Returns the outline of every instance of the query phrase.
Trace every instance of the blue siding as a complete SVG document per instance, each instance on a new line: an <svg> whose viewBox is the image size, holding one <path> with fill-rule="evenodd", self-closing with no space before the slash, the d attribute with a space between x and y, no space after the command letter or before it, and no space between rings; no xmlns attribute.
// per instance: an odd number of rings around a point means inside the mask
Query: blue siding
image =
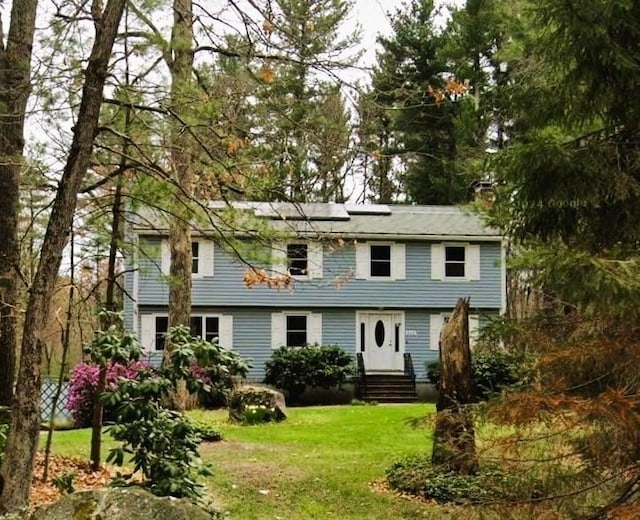
<svg viewBox="0 0 640 520"><path fill-rule="evenodd" d="M430 350L430 318L431 312L425 310L421 311L417 310L410 310L405 312L405 352L410 353L416 374L417 379L421 381L426 380L426 376L425 361L437 361L438 357L438 351Z"/></svg>
<svg viewBox="0 0 640 520"><path fill-rule="evenodd" d="M267 308L263 307L241 308L198 307L193 309L193 313L233 315L233 349L242 356L251 360L252 367L248 377L255 380L263 380L265 363L271 356L271 313L280 311L280 308ZM430 349L430 314L438 314L449 309L434 309L422 310L410 309L405 311L405 352L411 354L418 380L426 381L425 362L438 361L438 351ZM354 356L356 352L356 314L358 309L322 309L310 307L305 307L301 310L322 313L322 329L323 345L333 344L338 345ZM155 312L166 312L166 309L158 307L141 308L141 314Z"/></svg>
<svg viewBox="0 0 640 520"><path fill-rule="evenodd" d="M406 280L391 281L369 280L357 280L347 275L355 269L355 249L350 245L330 254L325 247L324 264L324 278L305 282L297 282L293 288L279 291L265 287L245 288L242 277L247 266L235 260L218 246L215 250L214 276L193 279L193 306L261 306L296 307L312 305L319 307L397 308L452 308L459 297L471 297L471 306L488 309L499 309L501 305L501 290L500 243L480 243L480 280L455 282L432 280L430 271L431 253L430 243L409 241L406 245ZM168 300L168 289L159 272L159 262L160 238L150 237L145 240L149 246L146 251L156 251L156 258L140 258L139 303L143 305L159 304ZM344 283L335 283L344 279Z"/></svg>

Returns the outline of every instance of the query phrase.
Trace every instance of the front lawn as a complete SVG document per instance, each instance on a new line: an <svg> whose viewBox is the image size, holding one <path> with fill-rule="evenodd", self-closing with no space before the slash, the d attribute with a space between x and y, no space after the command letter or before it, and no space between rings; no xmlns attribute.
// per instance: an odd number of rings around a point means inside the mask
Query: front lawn
<svg viewBox="0 0 640 520"><path fill-rule="evenodd" d="M229 512L233 520L285 519L377 519L458 518L461 510L428 505L384 492L374 492L371 484L384 478L385 469L398 459L415 454L431 454L431 432L429 428L413 428L408 422L434 412L434 406L429 404L400 405L314 407L289 409L289 419L279 424L238 426L227 423L227 410L190 412L191 416L222 431L224 441L215 443L204 443L201 448L202 457L211 464L214 474L205 481L219 507ZM55 432L53 444L54 454L88 458L90 429ZM105 434L104 459L113 441Z"/></svg>
<svg viewBox="0 0 640 520"><path fill-rule="evenodd" d="M383 478L385 469L393 462L407 455L431 452L430 431L410 427L408 421L434 412L434 405L412 404L407 405L351 406L289 408L289 419L282 423L253 426L236 426L226 423L226 412L194 412L192 416L217 427L223 432L224 442L202 445L202 456L213 465L215 475L208 480L209 488L234 519L304 519L337 518L341 519L418 518L433 517L433 508L388 494L373 492L369 484Z"/></svg>

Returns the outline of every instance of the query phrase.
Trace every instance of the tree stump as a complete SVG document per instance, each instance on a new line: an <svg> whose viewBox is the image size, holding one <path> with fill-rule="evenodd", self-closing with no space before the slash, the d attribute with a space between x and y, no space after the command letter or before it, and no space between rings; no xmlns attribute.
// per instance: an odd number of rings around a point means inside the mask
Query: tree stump
<svg viewBox="0 0 640 520"><path fill-rule="evenodd" d="M479 470L475 444L475 435L472 418L467 406L473 401L471 362L468 318L469 300L460 298L449 320L444 326L440 341L440 384L433 445L432 464L445 467L449 470L462 475L474 474Z"/></svg>

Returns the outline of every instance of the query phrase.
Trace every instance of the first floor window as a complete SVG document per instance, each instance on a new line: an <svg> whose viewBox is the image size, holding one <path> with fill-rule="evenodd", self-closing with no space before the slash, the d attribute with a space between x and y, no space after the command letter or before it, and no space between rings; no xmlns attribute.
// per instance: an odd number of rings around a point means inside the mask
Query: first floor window
<svg viewBox="0 0 640 520"><path fill-rule="evenodd" d="M155 339L154 343L155 347L155 350L164 350L166 345L166 338L168 330L168 317L164 316L157 316L155 319Z"/></svg>
<svg viewBox="0 0 640 520"><path fill-rule="evenodd" d="M465 246L445 246L445 277L450 278L465 278Z"/></svg>
<svg viewBox="0 0 640 520"><path fill-rule="evenodd" d="M286 346L290 347L297 346L303 346L307 344L307 315L286 315Z"/></svg>
<svg viewBox="0 0 640 520"><path fill-rule="evenodd" d="M370 250L370 277L391 277L391 245L371 245Z"/></svg>
<svg viewBox="0 0 640 520"><path fill-rule="evenodd" d="M191 316L191 324L190 331L192 336L199 337L208 342L211 342L219 338L219 318L216 316Z"/></svg>

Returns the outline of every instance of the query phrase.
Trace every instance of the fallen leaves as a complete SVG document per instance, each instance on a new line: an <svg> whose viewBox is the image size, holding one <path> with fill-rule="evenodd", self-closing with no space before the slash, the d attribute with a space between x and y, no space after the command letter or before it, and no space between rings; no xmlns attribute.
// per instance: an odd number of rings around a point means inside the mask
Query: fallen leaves
<svg viewBox="0 0 640 520"><path fill-rule="evenodd" d="M48 481L44 483L41 480L44 468L44 454L38 452L36 459L33 483L31 489L31 505L38 505L56 501L61 497L61 493L53 483L54 479L73 473L73 486L76 491L96 489L108 486L111 479L115 474L115 470L107 465L95 472L91 471L89 461L81 458L65 457L51 455L49 462L49 470Z"/></svg>

